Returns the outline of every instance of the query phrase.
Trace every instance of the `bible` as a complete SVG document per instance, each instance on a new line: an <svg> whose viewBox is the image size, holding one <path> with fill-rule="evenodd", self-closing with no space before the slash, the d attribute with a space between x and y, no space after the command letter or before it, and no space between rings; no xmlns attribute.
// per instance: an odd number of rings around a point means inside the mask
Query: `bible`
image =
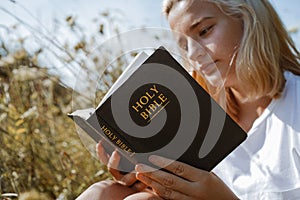
<svg viewBox="0 0 300 200"><path fill-rule="evenodd" d="M101 101L97 108L91 108L75 111L69 115L79 127L97 142L101 140L104 147L109 154L117 148L122 157L120 163L119 170L126 172L133 170L136 163L152 164L147 160L150 155L158 155L182 162L207 171L211 170L224 158L246 139L247 135L230 117L222 108L193 78L165 48L159 47L149 56L144 53L138 54L130 65L126 68Z"/></svg>

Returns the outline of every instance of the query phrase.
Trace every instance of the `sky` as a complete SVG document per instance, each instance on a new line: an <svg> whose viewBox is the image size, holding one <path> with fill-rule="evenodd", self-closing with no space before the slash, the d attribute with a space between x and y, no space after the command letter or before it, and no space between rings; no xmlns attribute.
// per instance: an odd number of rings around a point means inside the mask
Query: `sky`
<svg viewBox="0 0 300 200"><path fill-rule="evenodd" d="M82 28L88 32L91 32L95 30L95 24L91 23L93 19L98 18L101 12L108 11L118 14L122 24L123 31L127 31L135 28L146 27L164 27L168 28L168 24L161 13L161 8L162 0L80 0L0 0L0 32L2 27L8 27L16 23L21 20L35 27L39 27L41 24L50 30L55 26L54 20L63 20L68 16L75 16ZM278 12L289 30L300 27L300 0L270 0ZM292 33L292 37L297 41L297 46L300 47L300 32L296 33ZM18 19L11 16L11 14L15 15ZM24 30L24 35L26 31Z"/></svg>
<svg viewBox="0 0 300 200"><path fill-rule="evenodd" d="M98 15L101 11L112 10L122 13L125 21L130 25L129 28L144 26L158 27L165 26L167 27L167 23L161 13L161 8L162 0L83 0L0 0L0 7L4 8L29 23L34 23L34 21L30 15L25 10L29 10L31 14L39 19L43 24L48 25L53 18L62 19L69 15L77 16L83 23L88 24L91 19ZM288 28L291 27L300 25L300 0L272 0L271 1L282 17ZM0 9L0 24L6 25L15 23L16 21Z"/></svg>
<svg viewBox="0 0 300 200"><path fill-rule="evenodd" d="M72 41L72 37L69 36L68 33L61 30L59 35L53 35L53 29L55 29L56 23L58 20L61 24L69 16L74 17L86 33L95 32L99 27L92 23L93 19L101 17L100 13L108 11L115 14L119 20L121 29L120 31L128 31L142 27L161 27L168 28L168 24L162 14L161 9L162 0L0 0L0 41L3 37L2 32L5 31L5 27L10 27L20 22L20 21L29 25L34 32L38 30L47 30L46 35L48 34L52 37L56 37L62 40L67 40ZM288 30L300 27L300 0L270 0L281 17ZM291 34L296 43L299 50L300 48L300 31ZM31 38L30 31L24 29L20 29L19 36L28 34L26 35Z"/></svg>
<svg viewBox="0 0 300 200"><path fill-rule="evenodd" d="M96 28L94 24L91 23L94 18L99 18L101 12L109 11L117 15L122 22L122 32L143 26L146 27L167 27L167 23L161 13L161 0L105 0L0 0L0 25L9 26L17 23L17 20L8 13L11 13L32 26L38 27L41 23L51 30L55 24L54 19L59 21L63 20L68 16L76 17L78 23L88 32L92 32Z"/></svg>

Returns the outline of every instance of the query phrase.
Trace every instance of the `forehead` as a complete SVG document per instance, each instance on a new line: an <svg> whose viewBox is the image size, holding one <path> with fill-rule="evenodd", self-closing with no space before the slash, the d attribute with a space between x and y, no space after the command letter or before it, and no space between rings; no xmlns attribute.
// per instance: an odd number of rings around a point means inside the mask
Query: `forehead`
<svg viewBox="0 0 300 200"><path fill-rule="evenodd" d="M168 18L169 23L171 28L174 30L181 32L187 32L192 25L198 21L202 19L207 18L225 17L224 15L214 3L206 2L208 1L198 0L184 0L174 4L172 9L170 11Z"/></svg>

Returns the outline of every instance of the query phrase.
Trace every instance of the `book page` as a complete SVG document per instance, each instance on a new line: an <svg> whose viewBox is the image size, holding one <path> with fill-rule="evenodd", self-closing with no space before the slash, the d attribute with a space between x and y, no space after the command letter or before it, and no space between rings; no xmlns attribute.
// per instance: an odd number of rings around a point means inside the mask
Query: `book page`
<svg viewBox="0 0 300 200"><path fill-rule="evenodd" d="M80 117L85 120L87 120L90 116L93 112L94 114L95 109L93 108L89 108L85 109L77 110L70 114L68 114L69 117L73 117L75 116Z"/></svg>
<svg viewBox="0 0 300 200"><path fill-rule="evenodd" d="M102 105L106 100L106 99L110 97L112 93L116 90L132 75L144 62L148 57L148 55L144 52L140 52L126 68L120 76L112 86L103 98L99 104L96 109Z"/></svg>

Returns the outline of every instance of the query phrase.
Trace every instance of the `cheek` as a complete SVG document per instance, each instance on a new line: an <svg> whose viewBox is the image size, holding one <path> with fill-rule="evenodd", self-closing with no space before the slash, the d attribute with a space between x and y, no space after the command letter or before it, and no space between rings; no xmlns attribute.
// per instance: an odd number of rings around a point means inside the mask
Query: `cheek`
<svg viewBox="0 0 300 200"><path fill-rule="evenodd" d="M232 58L235 53L236 50L239 43L239 39L238 41L237 38L233 37L230 35L224 35L224 37L221 37L219 41L218 45L216 48L216 52L219 57L219 59L221 59L227 63L229 64L230 63Z"/></svg>
<svg viewBox="0 0 300 200"><path fill-rule="evenodd" d="M214 38L213 42L211 42L205 45L206 46L206 50L209 55L212 59L226 61L224 60L228 60L231 56L234 49L235 44L232 43L232 39L231 41L230 39L225 37L222 35L223 36L215 37Z"/></svg>
<svg viewBox="0 0 300 200"><path fill-rule="evenodd" d="M206 54L207 52L212 59L214 59L212 58L216 56L215 55L218 51L218 46L216 42L212 43L210 43L206 45L206 49L207 51Z"/></svg>
<svg viewBox="0 0 300 200"><path fill-rule="evenodd" d="M236 38L233 37L230 33L231 32L217 31L211 36L211 37L209 42L205 45L208 51L212 53L214 58L214 59L223 60L228 58L232 52L234 48L235 45L236 47Z"/></svg>
<svg viewBox="0 0 300 200"><path fill-rule="evenodd" d="M215 38L218 43L217 51L218 51L221 56L222 54L223 59L227 59L225 58L231 59L238 46L240 43L243 33L243 32L240 26L236 24L233 23L229 24L231 23L227 24L224 24L223 31L218 32L218 33ZM230 27L232 28L227 28Z"/></svg>

